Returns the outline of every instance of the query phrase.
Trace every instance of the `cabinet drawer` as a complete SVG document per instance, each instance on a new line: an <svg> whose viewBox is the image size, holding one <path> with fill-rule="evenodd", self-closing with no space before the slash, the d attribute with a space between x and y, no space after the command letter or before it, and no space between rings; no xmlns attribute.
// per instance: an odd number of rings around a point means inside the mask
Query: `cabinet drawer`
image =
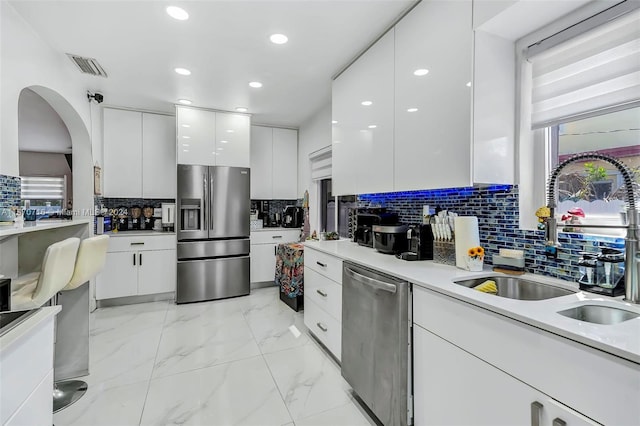
<svg viewBox="0 0 640 426"><path fill-rule="evenodd" d="M304 321L305 325L329 350L339 361L341 358L341 324L332 317L309 298L305 298Z"/></svg>
<svg viewBox="0 0 640 426"><path fill-rule="evenodd" d="M304 261L305 267L308 267L321 274L329 278L339 284L342 284L342 260L333 256L305 247L305 257Z"/></svg>
<svg viewBox="0 0 640 426"><path fill-rule="evenodd" d="M339 322L341 322L342 308L342 286L327 278L321 275L317 272L309 268L305 268L304 274L305 288L305 299L310 299Z"/></svg>
<svg viewBox="0 0 640 426"><path fill-rule="evenodd" d="M117 236L109 238L109 243L108 252L137 251L176 249L176 236L173 234L169 235L155 235L147 236L143 235L135 236Z"/></svg>
<svg viewBox="0 0 640 426"><path fill-rule="evenodd" d="M277 229L279 230L256 231L250 233L251 244L281 243L298 242L300 237L300 229L285 229L287 230Z"/></svg>

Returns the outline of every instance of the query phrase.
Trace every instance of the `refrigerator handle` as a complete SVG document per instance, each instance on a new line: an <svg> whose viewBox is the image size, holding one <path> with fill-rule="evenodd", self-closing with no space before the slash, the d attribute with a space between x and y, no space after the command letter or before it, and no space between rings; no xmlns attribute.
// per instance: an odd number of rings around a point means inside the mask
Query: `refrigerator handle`
<svg viewBox="0 0 640 426"><path fill-rule="evenodd" d="M203 176L203 203L201 211L201 219L203 223L203 229L207 231L209 226L208 223L208 213L207 209L209 208L208 201L209 197L207 192L208 188L207 181L208 183L208 177L206 173Z"/></svg>
<svg viewBox="0 0 640 426"><path fill-rule="evenodd" d="M210 210L209 215L210 228L213 229L214 223L214 190L213 173L210 173L209 186L209 199L208 206Z"/></svg>

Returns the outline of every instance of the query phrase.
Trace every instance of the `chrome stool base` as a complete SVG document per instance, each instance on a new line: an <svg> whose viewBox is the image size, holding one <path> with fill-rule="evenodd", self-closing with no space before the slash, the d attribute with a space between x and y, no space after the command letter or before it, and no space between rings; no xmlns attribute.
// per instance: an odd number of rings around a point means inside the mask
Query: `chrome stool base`
<svg viewBox="0 0 640 426"><path fill-rule="evenodd" d="M53 393L53 414L63 409L76 402L86 393L88 386L86 382L78 380L69 380L55 383Z"/></svg>

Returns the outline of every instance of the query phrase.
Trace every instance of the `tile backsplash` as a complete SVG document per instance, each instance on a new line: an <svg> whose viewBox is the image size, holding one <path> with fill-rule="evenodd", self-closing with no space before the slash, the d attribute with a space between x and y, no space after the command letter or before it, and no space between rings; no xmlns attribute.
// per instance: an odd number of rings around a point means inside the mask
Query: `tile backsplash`
<svg viewBox="0 0 640 426"><path fill-rule="evenodd" d="M175 199L153 199L131 198L112 198L94 197L94 204L99 207L103 206L109 210L119 209L122 205L128 209L134 206L142 207L146 205L149 205L155 208L160 208L162 203L175 203Z"/></svg>
<svg viewBox="0 0 640 426"><path fill-rule="evenodd" d="M21 195L21 181L20 177L5 175L0 175L0 208L5 208L12 207L20 205Z"/></svg>
<svg viewBox="0 0 640 426"><path fill-rule="evenodd" d="M576 233L560 233L559 240L563 247L557 259L547 259L544 253L544 231L519 230L518 186L504 186L481 188L456 188L440 190L414 191L379 194L363 194L358 196L359 207L381 206L398 214L402 223L422 223L422 205L428 205L432 208L439 207L456 212L460 215L472 215L478 217L481 244L486 250L485 262L491 264L492 255L497 254L500 248L518 249L525 251L526 271L555 277L574 282L578 277L578 258L581 251L597 252L600 247L624 248L624 238L587 235Z"/></svg>

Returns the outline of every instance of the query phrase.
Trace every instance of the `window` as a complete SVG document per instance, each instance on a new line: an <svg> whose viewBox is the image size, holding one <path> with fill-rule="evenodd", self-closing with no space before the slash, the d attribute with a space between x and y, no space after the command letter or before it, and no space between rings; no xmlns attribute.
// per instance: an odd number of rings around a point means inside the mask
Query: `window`
<svg viewBox="0 0 640 426"><path fill-rule="evenodd" d="M522 183L533 183L533 192L544 187L546 180L554 166L578 153L597 152L617 158L626 164L635 174L635 185L637 190L640 165L640 9L637 2L626 1L569 26L523 48L520 76L521 85L520 166L526 170L525 160L535 164L534 182L521 175L521 215L530 213L522 210L523 203L528 208L533 207L533 203L522 202L530 194L522 195L527 189ZM623 183L618 171L606 162L586 161L571 164L564 169L557 183L559 203L556 213L568 218L583 211L586 217L579 219L586 223L620 223L620 211L624 209ZM547 165L544 177L541 171L540 163ZM546 160L535 159L543 152ZM541 150L535 147L541 144L545 147ZM532 154L528 160L523 155Z"/></svg>
<svg viewBox="0 0 640 426"><path fill-rule="evenodd" d="M23 177L21 179L21 197L24 209L35 209L38 218L40 218L60 215L64 207L64 201L66 198L66 177Z"/></svg>

